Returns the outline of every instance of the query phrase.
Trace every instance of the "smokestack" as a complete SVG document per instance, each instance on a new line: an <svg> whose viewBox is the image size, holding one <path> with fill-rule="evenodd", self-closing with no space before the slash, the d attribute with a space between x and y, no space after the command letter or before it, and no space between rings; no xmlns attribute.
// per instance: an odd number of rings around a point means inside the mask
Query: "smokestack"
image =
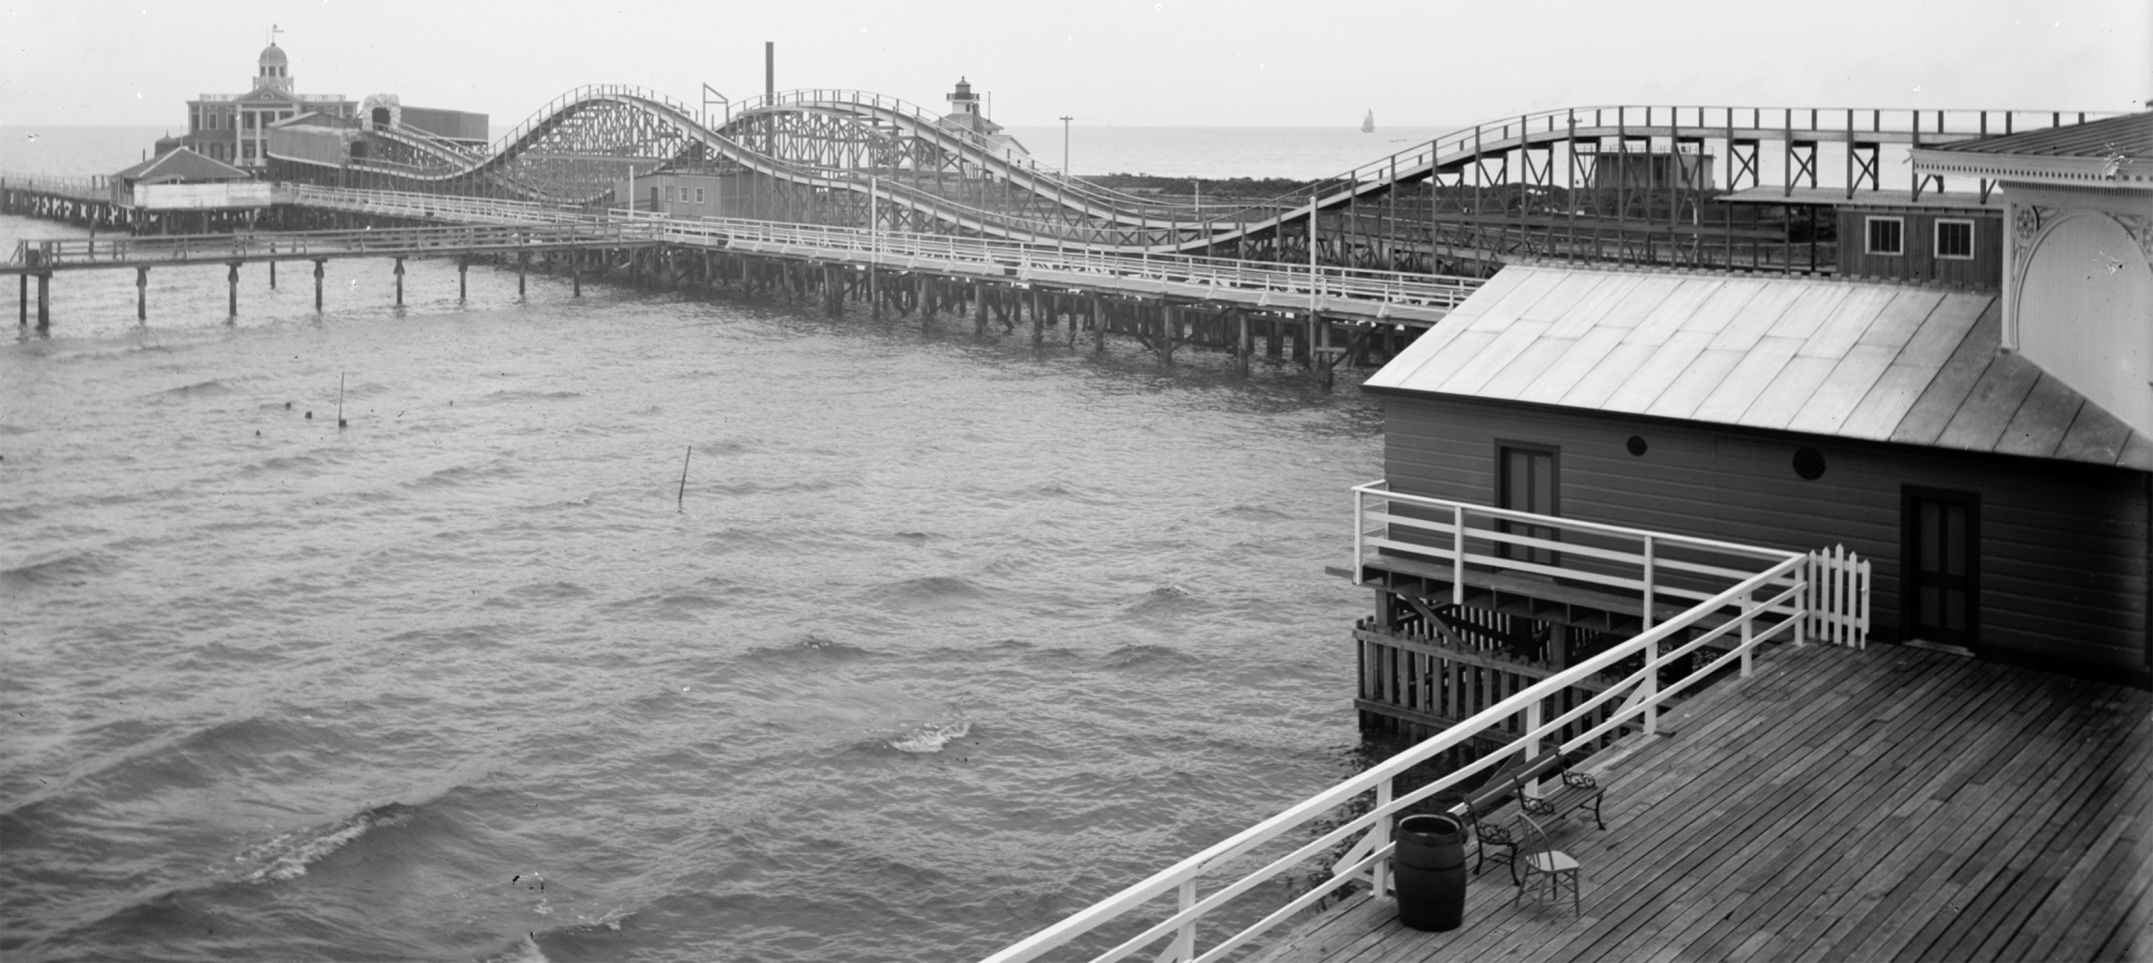
<svg viewBox="0 0 2153 963"><path fill-rule="evenodd" d="M766 41L765 46L766 101L774 99L775 88L774 79L774 41Z"/></svg>

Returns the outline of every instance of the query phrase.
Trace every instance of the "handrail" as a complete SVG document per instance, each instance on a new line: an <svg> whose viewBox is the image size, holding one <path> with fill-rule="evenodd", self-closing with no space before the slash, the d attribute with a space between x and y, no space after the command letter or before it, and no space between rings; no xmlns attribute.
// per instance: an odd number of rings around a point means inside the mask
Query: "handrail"
<svg viewBox="0 0 2153 963"><path fill-rule="evenodd" d="M1220 959L1355 880L1369 880L1378 894L1388 890L1392 819L1414 806L1516 756L1536 759L1543 751L1566 752L1596 744L1634 725L1654 732L1661 707L1731 664L1748 676L1757 646L1788 635L1799 646L1806 601L1803 554L1692 539L1757 560L1757 567L1674 617L1554 674L1430 738L1090 906L986 958L987 963L1034 961L1172 895L1174 906L1092 960L1106 963L1169 940L1159 960L1206 961ZM1216 911L1291 869L1331 852L1358 836L1359 840L1313 888L1199 951L1197 927ZM1398 793L1396 781L1405 772L1473 739L1508 727L1522 733L1475 761L1408 793ZM1312 836L1251 872L1221 881L1209 896L1197 888L1221 867L1254 855L1260 847L1300 830ZM1641 665L1570 708L1550 712L1547 700L1640 656ZM1674 540L1679 537L1508 511L1504 518L1592 532ZM1389 493L1378 484L1356 487L1356 503L1371 494L1408 500L1428 509L1462 504ZM1565 740L1558 736L1618 698L1625 702ZM1678 678L1682 657L1699 654L1709 644L1727 649L1713 658L1696 658ZM1363 813L1349 807L1371 792L1375 803ZM1691 640L1671 643L1678 633L1697 631ZM1702 624L1712 615L1726 616L1717 627Z"/></svg>
<svg viewBox="0 0 2153 963"><path fill-rule="evenodd" d="M1336 266L1304 267L1189 255L1099 251L1047 243L732 218L678 216L645 212L596 214L576 206L422 193L329 188L302 184L277 184L278 201L413 219L456 218L480 225L594 225L634 223L649 237L674 243L725 246L748 242L796 246L827 256L842 255L889 264L911 261L992 265L997 276L1009 272L1019 283L1074 285L1094 276L1147 279L1158 283L1194 286L1219 293L1270 293L1281 296L1277 308L1294 313L1331 299L1453 309L1483 284L1482 279ZM74 241L50 241L45 264L72 264Z"/></svg>

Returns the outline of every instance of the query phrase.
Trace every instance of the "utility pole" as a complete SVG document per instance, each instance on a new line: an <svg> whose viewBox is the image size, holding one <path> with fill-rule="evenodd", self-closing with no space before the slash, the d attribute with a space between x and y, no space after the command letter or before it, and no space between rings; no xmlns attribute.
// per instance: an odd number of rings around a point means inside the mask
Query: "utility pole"
<svg viewBox="0 0 2153 963"><path fill-rule="evenodd" d="M1068 115L1063 115L1058 118L1064 123L1064 155L1062 169L1064 175L1069 174L1069 139L1070 131L1069 124L1073 118Z"/></svg>

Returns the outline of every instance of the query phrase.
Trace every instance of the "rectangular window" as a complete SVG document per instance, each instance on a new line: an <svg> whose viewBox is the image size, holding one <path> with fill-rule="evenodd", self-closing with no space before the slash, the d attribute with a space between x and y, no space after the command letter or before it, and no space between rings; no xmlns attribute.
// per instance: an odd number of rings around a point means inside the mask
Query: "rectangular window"
<svg viewBox="0 0 2153 963"><path fill-rule="evenodd" d="M697 187L695 190L695 202L699 204L705 203L705 188Z"/></svg>
<svg viewBox="0 0 2153 963"><path fill-rule="evenodd" d="M1939 259L1954 259L1969 260L1973 258L1974 221L1967 219L1938 219L1935 223L1935 256Z"/></svg>
<svg viewBox="0 0 2153 963"><path fill-rule="evenodd" d="M1895 256L1904 254L1903 234L1904 226L1902 217L1871 216L1866 218L1866 253L1874 255L1888 255Z"/></svg>

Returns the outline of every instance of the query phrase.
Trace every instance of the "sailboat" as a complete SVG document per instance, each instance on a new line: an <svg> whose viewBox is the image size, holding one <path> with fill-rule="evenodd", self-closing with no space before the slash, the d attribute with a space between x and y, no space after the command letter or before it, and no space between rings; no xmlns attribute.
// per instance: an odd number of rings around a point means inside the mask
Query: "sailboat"
<svg viewBox="0 0 2153 963"><path fill-rule="evenodd" d="M1374 126L1373 113L1371 108L1365 116L1360 128L1361 132L1366 133L1370 133L1374 131Z"/></svg>

